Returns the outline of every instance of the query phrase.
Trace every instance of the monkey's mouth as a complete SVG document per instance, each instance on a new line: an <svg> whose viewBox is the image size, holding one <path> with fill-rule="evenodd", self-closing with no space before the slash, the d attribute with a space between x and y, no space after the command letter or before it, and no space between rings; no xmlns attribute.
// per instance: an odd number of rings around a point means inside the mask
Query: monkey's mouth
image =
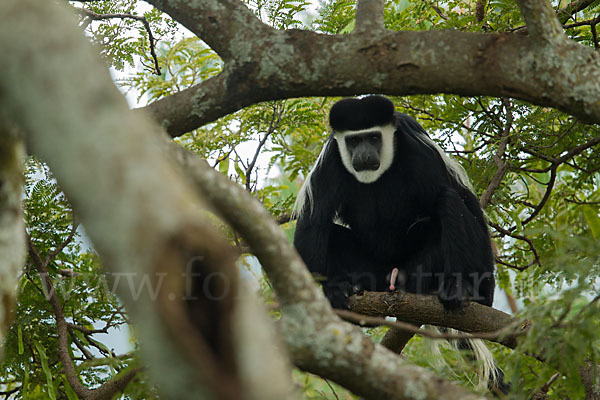
<svg viewBox="0 0 600 400"><path fill-rule="evenodd" d="M371 162L369 163L353 163L353 167L357 172L368 171L375 171L380 167L380 163L378 162Z"/></svg>

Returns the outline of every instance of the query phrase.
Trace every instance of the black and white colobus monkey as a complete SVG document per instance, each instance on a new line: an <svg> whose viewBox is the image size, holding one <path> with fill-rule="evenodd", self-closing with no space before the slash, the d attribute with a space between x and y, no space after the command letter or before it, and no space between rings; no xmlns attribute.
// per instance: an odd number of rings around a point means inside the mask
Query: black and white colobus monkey
<svg viewBox="0 0 600 400"><path fill-rule="evenodd" d="M329 121L333 131L299 194L296 204L297 221L294 244L311 272L323 278L323 290L334 308L347 308L348 296L364 290L381 291L399 288L416 293L436 293L446 309L459 308L464 300L473 300L488 306L492 305L494 290L494 257L485 217L462 167L445 155L441 148L432 141L422 127L410 116L396 112L392 101L380 95L360 98L348 98L335 103L330 112ZM482 341L472 340L459 342L458 347L469 347L483 365L479 375L504 392L507 388L502 382L502 372L495 367L491 354Z"/></svg>
<svg viewBox="0 0 600 400"><path fill-rule="evenodd" d="M347 297L362 290L381 291L399 288L415 293L436 293L446 309L456 309L467 299L491 306L494 292L494 257L484 214L462 167L445 155L415 120L407 115L396 112L392 101L380 95L360 98L348 98L335 103L331 109L329 119L333 132L299 194L296 207L298 215L294 244L311 272L322 277L325 294L335 308L347 308Z"/></svg>

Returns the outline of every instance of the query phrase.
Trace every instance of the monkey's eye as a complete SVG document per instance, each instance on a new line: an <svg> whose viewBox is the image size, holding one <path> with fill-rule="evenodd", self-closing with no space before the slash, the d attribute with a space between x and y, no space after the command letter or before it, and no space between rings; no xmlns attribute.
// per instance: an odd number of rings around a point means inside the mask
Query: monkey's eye
<svg viewBox="0 0 600 400"><path fill-rule="evenodd" d="M371 134L373 135L369 135L368 140L370 144L375 144L379 142L380 140L380 135L376 134Z"/></svg>
<svg viewBox="0 0 600 400"><path fill-rule="evenodd" d="M355 136L351 136L345 139L348 146L352 147L356 147L361 141L361 140L359 137Z"/></svg>

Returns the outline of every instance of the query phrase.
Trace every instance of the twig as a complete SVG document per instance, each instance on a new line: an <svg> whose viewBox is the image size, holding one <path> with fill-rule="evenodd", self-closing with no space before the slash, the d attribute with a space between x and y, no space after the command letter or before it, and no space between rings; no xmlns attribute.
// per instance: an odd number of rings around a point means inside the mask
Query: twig
<svg viewBox="0 0 600 400"><path fill-rule="evenodd" d="M44 261L44 265L48 266L47 265L56 258L73 239L75 235L78 225L76 222L74 212L73 213L73 218L72 227L67 238L52 252L48 253Z"/></svg>
<svg viewBox="0 0 600 400"><path fill-rule="evenodd" d="M418 326L409 323L398 321L389 321L384 318L366 315L347 310L335 309L335 313L343 319L357 324L363 326L386 326L420 335L432 339L452 340L471 339L484 339L497 341L511 337L517 337L526 333L526 330L515 331L515 328L524 323L520 321L515 322L499 330L492 332L484 332L464 334L459 334L441 333L423 330Z"/></svg>
<svg viewBox="0 0 600 400"><path fill-rule="evenodd" d="M259 155L262 149L266 143L270 135L276 130L280 123L283 112L283 106L277 111L278 105L273 103L273 114L268 128L263 138L260 140L254 155L246 170L246 190L251 191L250 181L251 182L250 176L255 165L257 161Z"/></svg>
<svg viewBox="0 0 600 400"><path fill-rule="evenodd" d="M537 149L552 148L557 144L576 126L579 121L575 119L574 119L569 126L565 129L559 134L553 136L557 136L557 139L553 142L551 144L540 146L535 145L531 146Z"/></svg>
<svg viewBox="0 0 600 400"><path fill-rule="evenodd" d="M22 389L22 386L19 386L15 388L7 391L0 391L0 395L6 396L6 398L10 397L13 394L17 392Z"/></svg>
<svg viewBox="0 0 600 400"><path fill-rule="evenodd" d="M550 179L547 185L546 190L542 199L538 205L533 211L529 217L525 219L522 223L523 226L531 221L539 214L549 198L553 189L556 179L557 175L557 171L558 165L554 165L551 169L551 174Z"/></svg>
<svg viewBox="0 0 600 400"><path fill-rule="evenodd" d="M594 0L575 0L564 7L557 12L557 15L561 23L564 24L577 12L581 11L589 6L594 3Z"/></svg>
<svg viewBox="0 0 600 400"><path fill-rule="evenodd" d="M534 260L527 265L523 267L521 267L504 262L501 258L497 257L496 261L501 264L520 271L524 271L525 270L533 265L541 265L540 257L538 252L533 243L533 241L525 236L517 234L498 225L498 224L488 221L488 224L494 228L497 231L503 235L511 237L525 242L529 245L530 249L534 256Z"/></svg>
<svg viewBox="0 0 600 400"><path fill-rule="evenodd" d="M154 73L157 75L162 75L155 50L155 46L157 42L152 33L152 31L148 21L144 16L139 16L128 13L99 14L93 12L89 10L81 8L75 8L77 12L85 16L91 20L123 19L132 19L143 23L144 27L148 34L151 55L154 62Z"/></svg>
<svg viewBox="0 0 600 400"><path fill-rule="evenodd" d="M596 205L600 204L600 201L582 201L578 199L574 196L571 198L566 198L565 201L567 202L576 204L581 205Z"/></svg>
<svg viewBox="0 0 600 400"><path fill-rule="evenodd" d="M339 400L339 398L333 387L330 383L328 379L324 379L324 380L330 389L332 393L337 400Z"/></svg>
<svg viewBox="0 0 600 400"><path fill-rule="evenodd" d="M508 169L509 165L508 161L503 160L510 138L510 133L512 129L513 118L510 100L503 99L506 113L506 122L504 128L501 133L501 138L496 152L493 157L493 160L497 167L497 169L493 177L485 191L482 195L480 201L481 207L485 208L489 203L493 194L500 185Z"/></svg>
<svg viewBox="0 0 600 400"><path fill-rule="evenodd" d="M94 359L94 357L89 350L86 349L84 345L80 342L76 335L75 335L71 333L70 336L72 341L80 351L81 351L85 358L89 360Z"/></svg>
<svg viewBox="0 0 600 400"><path fill-rule="evenodd" d="M600 15L595 18L590 20L586 20L569 24L563 26L564 29L569 29L582 26L591 25L589 26L594 26L600 23Z"/></svg>
<svg viewBox="0 0 600 400"><path fill-rule="evenodd" d="M547 394L548 390L549 392L550 386L562 375L558 372L551 376L551 377L539 390L532 398L533 399L537 400L541 399L545 399L548 397Z"/></svg>
<svg viewBox="0 0 600 400"><path fill-rule="evenodd" d="M448 17L442 12L440 8L435 5L431 5L431 7L440 17L441 18L445 20L448 20Z"/></svg>

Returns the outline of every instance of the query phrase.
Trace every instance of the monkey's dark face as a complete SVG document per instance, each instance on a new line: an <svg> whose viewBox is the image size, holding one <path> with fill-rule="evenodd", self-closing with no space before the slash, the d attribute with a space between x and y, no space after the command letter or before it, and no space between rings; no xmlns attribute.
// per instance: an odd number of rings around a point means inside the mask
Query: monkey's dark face
<svg viewBox="0 0 600 400"><path fill-rule="evenodd" d="M380 165L380 157L382 145L382 134L378 131L373 131L346 136L344 139L346 144L347 149L351 158L352 166L356 172L365 171L374 171L378 169Z"/></svg>
<svg viewBox="0 0 600 400"><path fill-rule="evenodd" d="M377 126L362 130L346 131L334 131L334 137L337 143L342 162L346 169L351 174L361 183L374 183L391 165L393 160L395 127L391 125Z"/></svg>

